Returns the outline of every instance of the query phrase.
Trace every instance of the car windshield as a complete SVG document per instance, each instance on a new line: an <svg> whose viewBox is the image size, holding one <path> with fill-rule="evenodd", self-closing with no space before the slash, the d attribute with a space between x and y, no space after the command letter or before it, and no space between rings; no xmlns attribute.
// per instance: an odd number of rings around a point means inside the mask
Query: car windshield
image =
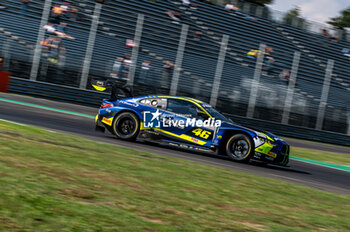
<svg viewBox="0 0 350 232"><path fill-rule="evenodd" d="M211 116L217 120L225 121L227 122L231 122L231 120L227 118L210 106L211 105L206 104L202 104L202 106Z"/></svg>

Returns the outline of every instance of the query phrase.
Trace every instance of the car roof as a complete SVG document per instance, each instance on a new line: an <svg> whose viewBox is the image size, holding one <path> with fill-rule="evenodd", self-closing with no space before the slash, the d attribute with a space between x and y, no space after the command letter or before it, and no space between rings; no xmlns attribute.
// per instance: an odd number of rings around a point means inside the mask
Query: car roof
<svg viewBox="0 0 350 232"><path fill-rule="evenodd" d="M206 103L201 101L193 98L187 97L176 96L168 95L152 95L148 96L140 97L142 98L159 98L176 99L183 100L196 103L199 104L208 104Z"/></svg>

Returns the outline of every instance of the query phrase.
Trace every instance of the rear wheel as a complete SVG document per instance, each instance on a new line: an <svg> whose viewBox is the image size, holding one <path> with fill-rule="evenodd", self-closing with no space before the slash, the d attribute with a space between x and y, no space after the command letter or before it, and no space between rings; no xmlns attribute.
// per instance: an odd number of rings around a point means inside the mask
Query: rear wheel
<svg viewBox="0 0 350 232"><path fill-rule="evenodd" d="M231 136L228 140L226 144L226 153L232 160L242 162L248 162L251 157L254 151L253 147L253 143L249 137L247 135L243 134L237 134L232 136Z"/></svg>
<svg viewBox="0 0 350 232"><path fill-rule="evenodd" d="M137 137L140 129L140 125L138 117L134 114L130 112L125 112L118 115L117 116L113 123L113 131L118 138L131 141L136 140Z"/></svg>

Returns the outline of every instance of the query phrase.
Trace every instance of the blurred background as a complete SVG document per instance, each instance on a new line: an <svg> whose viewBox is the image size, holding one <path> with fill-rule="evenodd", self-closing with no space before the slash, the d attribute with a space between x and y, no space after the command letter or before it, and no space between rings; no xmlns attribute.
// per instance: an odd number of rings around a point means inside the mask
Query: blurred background
<svg viewBox="0 0 350 232"><path fill-rule="evenodd" d="M311 22L301 17L297 8L285 13L274 11L261 4L238 1L191 1L161 0L95 1L91 0L59 1L46 0L30 1L3 0L0 4L0 35L2 70L11 74L10 92L23 94L88 105L98 105L101 98L108 96L108 90L99 92L108 80L132 86L135 95L166 94L192 97L209 103L238 122L244 122L248 119L256 119L253 124L270 122L276 125L289 125L350 135L350 35L343 26L330 27L321 23Z"/></svg>

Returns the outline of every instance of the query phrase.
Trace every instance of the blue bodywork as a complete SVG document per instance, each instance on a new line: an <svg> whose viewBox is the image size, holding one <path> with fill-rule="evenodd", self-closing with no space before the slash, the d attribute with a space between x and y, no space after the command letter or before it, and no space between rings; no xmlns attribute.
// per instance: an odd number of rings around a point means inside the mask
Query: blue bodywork
<svg viewBox="0 0 350 232"><path fill-rule="evenodd" d="M163 143L188 149L212 152L217 152L221 146L225 146L228 138L233 135L238 133L247 135L254 143L255 151L253 159L269 163L286 166L289 160L289 146L285 141L270 133L266 132L263 133L243 126L235 123L221 115L208 104L192 98L172 96L163 96L157 95L155 96L146 96L122 99L114 101L110 101L104 100L103 104L110 104L107 108L101 107L96 118L96 125L100 127L105 127L113 134L113 123L116 116L121 113L129 111L135 114L139 119L140 124L139 139L150 140L154 142ZM190 112L212 119L212 124L200 126L192 124L184 126L171 124L165 128L164 123L159 127L145 127L145 115L148 113L154 114L160 112L160 121L165 120L175 121L188 120L194 120L193 114L184 114L186 109ZM217 120L222 121L220 126L214 125ZM179 107L182 103L184 107ZM171 103L174 107L170 107ZM171 102L177 103L175 105Z"/></svg>

